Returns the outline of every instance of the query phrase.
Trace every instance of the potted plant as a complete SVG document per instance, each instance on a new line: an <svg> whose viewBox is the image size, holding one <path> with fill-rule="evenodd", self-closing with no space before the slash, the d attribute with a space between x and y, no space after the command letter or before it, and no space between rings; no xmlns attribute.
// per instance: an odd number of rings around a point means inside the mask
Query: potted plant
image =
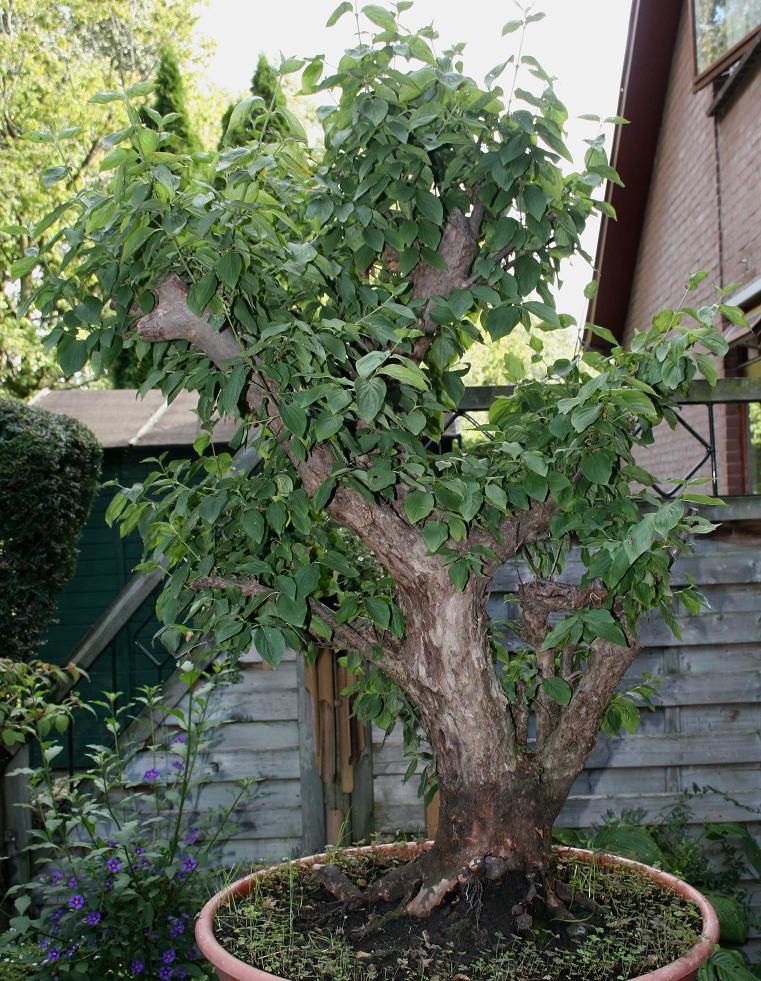
<svg viewBox="0 0 761 981"><path fill-rule="evenodd" d="M557 876L551 849L552 826L602 727L616 732L637 717L635 700L617 689L638 652L636 621L656 609L671 623L670 567L689 536L713 528L693 508L699 494L662 501L639 455L698 369L710 380L726 344L712 324L717 308L664 310L623 350L606 330L590 326L611 348L553 361L544 351L547 334L575 322L556 310L553 292L564 259L583 252L580 236L593 211L611 212L598 192L614 175L600 135L590 140L582 169L570 170L563 130L566 114L544 69L530 56L515 58L508 91L494 86L497 68L481 87L463 73L460 45L440 52L429 29L410 33L403 24L409 2L391 8L365 6L357 43L326 77L323 59L283 61L280 75L302 70L302 91L334 93L335 103L320 111L325 150L312 152L301 124L283 104L248 97L231 112L230 132L259 108L259 138L201 163L169 148L166 119L134 106L144 87L99 97L124 101L129 124L111 139L102 170L114 174L107 188L89 188L72 199L64 273L48 273L36 297L43 314L57 316L51 334L67 375L91 356L107 367L126 343L152 360L146 387L197 392L202 431L193 462L163 464L143 483L116 496L109 515L143 532L148 557L169 573L158 606L166 645L186 653L209 641L234 655L252 645L276 668L287 648L341 650L359 683L354 705L360 717L422 729L431 751L426 785L440 794L438 831L432 845L364 890L337 864L321 862L320 883L345 908L401 901L406 916L422 921L486 881L510 886L512 924L573 918L573 890ZM516 328L526 332L532 353L530 371L512 354L503 360L512 393L499 395L467 444L444 447L441 436L462 401L470 346L503 338ZM491 579L507 560L527 569L508 634L486 615ZM235 469L230 453L214 453L211 433L219 412L241 420L234 446L256 439L264 464L252 475ZM703 597L690 585L679 592L680 602L697 611ZM539 15L504 25L510 34ZM353 9L342 2L328 23Z"/></svg>

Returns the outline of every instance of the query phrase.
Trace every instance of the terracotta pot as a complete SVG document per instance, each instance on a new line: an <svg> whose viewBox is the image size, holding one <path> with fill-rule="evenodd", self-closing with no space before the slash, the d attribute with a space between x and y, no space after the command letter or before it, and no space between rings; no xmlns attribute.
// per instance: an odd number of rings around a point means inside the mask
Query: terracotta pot
<svg viewBox="0 0 761 981"><path fill-rule="evenodd" d="M719 938L719 924L716 914L706 898L688 884L665 872L623 858L579 849L561 847L555 850L560 856L582 862L594 860L609 866L621 866L636 869L699 907L703 917L701 940L692 950L678 960L655 971L640 976L630 981L695 981L699 967L710 957ZM214 934L214 920L217 910L234 898L248 895L257 877L267 873L265 869L239 880L217 894L204 906L196 921L195 934L198 947L207 960L216 968L220 981L288 981L245 964L227 952L216 940ZM359 847L344 850L349 854L365 854L369 852L413 858L421 847L417 842ZM328 860L325 853L295 860L291 863L307 866ZM427 842L421 848L431 848L432 842Z"/></svg>

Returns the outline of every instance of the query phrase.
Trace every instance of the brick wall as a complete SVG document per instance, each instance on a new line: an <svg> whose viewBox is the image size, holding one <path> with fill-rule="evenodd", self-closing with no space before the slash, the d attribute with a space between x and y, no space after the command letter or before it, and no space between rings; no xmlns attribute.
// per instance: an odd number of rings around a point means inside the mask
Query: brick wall
<svg viewBox="0 0 761 981"><path fill-rule="evenodd" d="M697 305L714 301L713 284L745 283L761 273L761 114L761 67L743 84L721 116L706 115L715 95L711 85L693 94L692 40L687 5L685 1L678 32L654 168L625 329L625 339L630 340L634 331L647 326L657 310L679 304L688 274L705 269L709 275L689 303ZM742 411L733 406L717 408L715 418L721 493L739 493L745 490L746 447ZM674 434L664 427L656 445L648 452L647 461L657 473L684 475L696 459L696 442L680 428ZM706 412L702 409L689 410L687 417L702 433L707 433ZM720 366L720 375L732 374L731 362Z"/></svg>

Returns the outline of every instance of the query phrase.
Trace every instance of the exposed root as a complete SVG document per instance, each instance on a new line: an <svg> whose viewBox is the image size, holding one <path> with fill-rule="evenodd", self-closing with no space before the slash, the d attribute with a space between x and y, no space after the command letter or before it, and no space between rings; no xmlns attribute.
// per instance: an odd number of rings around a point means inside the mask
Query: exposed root
<svg viewBox="0 0 761 981"><path fill-rule="evenodd" d="M573 904L584 908L597 915L601 915L605 912L596 901L582 892L574 889L566 883L556 879L550 879L553 891L564 903L569 905Z"/></svg>
<svg viewBox="0 0 761 981"><path fill-rule="evenodd" d="M312 870L321 885L337 899L343 903L355 907L361 905L365 900L365 895L362 890L357 887L341 869L333 865L315 865Z"/></svg>
<svg viewBox="0 0 761 981"><path fill-rule="evenodd" d="M459 891L473 918L478 921L484 884L488 881L499 882L509 874L508 861L495 855L464 862L453 875L451 863L432 861L429 853L410 863L393 867L363 891L341 869L333 865L314 865L313 871L320 884L343 906L352 910L380 903L399 903L398 907L379 916L371 913L368 921L358 934L357 940L381 929L388 920L405 914L421 920L435 910L450 894ZM530 932L537 916L568 925L580 921L571 911L572 906L580 906L595 914L601 913L600 907L589 897L550 875L526 874L526 891L511 909L515 933L523 934Z"/></svg>
<svg viewBox="0 0 761 981"><path fill-rule="evenodd" d="M423 878L423 875L419 859L407 864L394 867L384 875L369 886L365 893L366 901L372 903L380 901L391 902L408 898Z"/></svg>

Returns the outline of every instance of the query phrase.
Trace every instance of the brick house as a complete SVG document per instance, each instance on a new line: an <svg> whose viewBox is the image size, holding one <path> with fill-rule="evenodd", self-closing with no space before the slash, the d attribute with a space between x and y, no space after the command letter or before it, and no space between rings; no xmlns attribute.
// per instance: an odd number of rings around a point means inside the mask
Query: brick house
<svg viewBox="0 0 761 981"><path fill-rule="evenodd" d="M618 221L603 220L596 261L599 290L590 307L588 320L612 331L624 344L661 309L680 305L688 275L703 269L709 274L688 303L698 306L715 301L713 286L735 284L727 301L743 307L751 330L723 324L731 349L719 368L720 377L761 377L761 0L633 0L618 112L631 123L618 129L611 158L626 188L608 187L608 199L617 211ZM715 407L713 420L720 494L732 495L761 493L761 405L732 404ZM694 435L680 425L673 433L664 426L648 456L648 463L659 476L685 477L705 451ZM701 437L711 441L707 406L684 408L684 418ZM588 344L604 348L604 342L589 334ZM706 462L697 473L708 477L711 468Z"/></svg>

